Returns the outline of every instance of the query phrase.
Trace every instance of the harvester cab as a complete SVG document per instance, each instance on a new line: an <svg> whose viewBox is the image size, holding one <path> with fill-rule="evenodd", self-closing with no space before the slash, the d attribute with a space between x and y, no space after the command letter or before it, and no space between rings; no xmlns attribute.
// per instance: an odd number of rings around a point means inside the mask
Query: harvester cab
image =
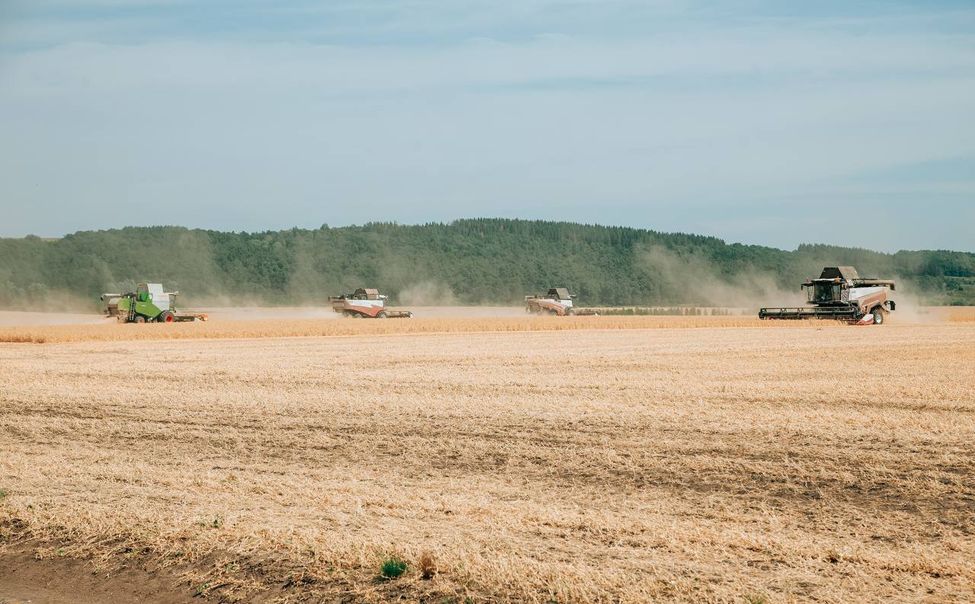
<svg viewBox="0 0 975 604"><path fill-rule="evenodd" d="M857 324L883 324L887 313L896 309L896 302L888 298L887 290L895 290L895 281L860 277L855 268L848 266L824 268L819 278L806 280L800 287L806 290L808 305L804 307L762 308L758 316L763 319L835 319Z"/></svg>
<svg viewBox="0 0 975 604"><path fill-rule="evenodd" d="M559 316L574 315L573 301L574 297L566 287L557 287L555 288L550 288L545 295L529 295L525 296L525 310L530 313L537 314L549 314Z"/></svg>
<svg viewBox="0 0 975 604"><path fill-rule="evenodd" d="M329 301L334 311L350 318L413 318L412 312L400 310L390 310L386 308L387 295L380 294L379 289L369 288L357 288L353 293L339 296L330 297Z"/></svg>
<svg viewBox="0 0 975 604"><path fill-rule="evenodd" d="M380 294L378 289L370 288L357 288L350 298L357 300L384 300L388 299L388 296Z"/></svg>

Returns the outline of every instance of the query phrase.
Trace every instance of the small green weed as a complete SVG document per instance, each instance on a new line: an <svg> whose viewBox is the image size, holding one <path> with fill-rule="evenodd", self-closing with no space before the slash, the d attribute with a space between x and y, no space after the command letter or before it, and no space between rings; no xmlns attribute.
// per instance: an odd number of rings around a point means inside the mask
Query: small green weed
<svg viewBox="0 0 975 604"><path fill-rule="evenodd" d="M394 579L404 574L407 568L407 563L399 558L392 557L383 561L380 571L381 575L384 579Z"/></svg>

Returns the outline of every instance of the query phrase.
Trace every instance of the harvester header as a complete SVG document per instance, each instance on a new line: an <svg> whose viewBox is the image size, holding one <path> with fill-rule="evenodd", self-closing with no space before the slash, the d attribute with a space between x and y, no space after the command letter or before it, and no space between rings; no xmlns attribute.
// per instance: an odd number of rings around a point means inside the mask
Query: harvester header
<svg viewBox="0 0 975 604"><path fill-rule="evenodd" d="M548 314L560 316L570 315L574 313L573 304L574 296L570 294L569 290L564 287L551 288L543 295L538 294L525 296L525 306L526 312L537 314Z"/></svg>
<svg viewBox="0 0 975 604"><path fill-rule="evenodd" d="M567 287L555 287L547 290L546 294L525 295L525 311L533 314L548 314L558 316L581 315L593 315L597 314L594 310L574 307L575 296L571 294Z"/></svg>
<svg viewBox="0 0 975 604"><path fill-rule="evenodd" d="M759 313L760 319L833 319L858 324L882 324L885 320L885 314L896 309L895 301L888 299L887 290L895 290L895 281L872 278L861 278L854 267L848 266L824 267L819 278L807 280L800 285L807 293L808 305L803 307L762 308Z"/></svg>

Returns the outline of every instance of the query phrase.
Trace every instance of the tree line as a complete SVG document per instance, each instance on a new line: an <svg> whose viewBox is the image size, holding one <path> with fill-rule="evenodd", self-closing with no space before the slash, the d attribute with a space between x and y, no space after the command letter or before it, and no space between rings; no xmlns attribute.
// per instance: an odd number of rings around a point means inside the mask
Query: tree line
<svg viewBox="0 0 975 604"><path fill-rule="evenodd" d="M444 224L405 225L378 223L345 227L258 232L225 232L166 226L79 232L52 240L33 237L0 239L0 307L53 309L67 304L96 306L101 292L133 290L138 281L157 281L182 292L186 304L278 305L323 303L325 297L369 285L410 303L436 302L511 304L526 295L556 285L569 287L586 305L656 305L687 304L732 306L751 290L797 291L800 281L817 275L825 265L854 265L862 276L898 278L925 304L975 305L975 254L949 251L901 251L890 255L865 249L803 244L793 252L757 245L730 244L713 237L630 228L557 222L496 219L467 219Z"/></svg>

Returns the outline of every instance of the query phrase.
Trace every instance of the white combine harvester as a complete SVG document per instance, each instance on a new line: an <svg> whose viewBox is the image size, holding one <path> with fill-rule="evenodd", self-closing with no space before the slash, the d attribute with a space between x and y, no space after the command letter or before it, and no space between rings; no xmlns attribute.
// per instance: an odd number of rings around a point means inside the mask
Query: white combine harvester
<svg viewBox="0 0 975 604"><path fill-rule="evenodd" d="M894 300L888 298L888 290L895 291L895 282L891 280L870 278L861 278L853 266L840 266L838 267L824 267L819 278L807 280L800 286L808 292L808 305L803 307L769 307L760 309L758 318L782 320L831 319L859 325L882 325L888 312L895 311L896 305Z"/></svg>
<svg viewBox="0 0 975 604"><path fill-rule="evenodd" d="M581 315L596 315L595 310L574 307L573 301L575 296L569 293L568 289L563 287L550 288L545 295L525 295L525 312L536 314L548 314L558 316Z"/></svg>
<svg viewBox="0 0 975 604"><path fill-rule="evenodd" d="M386 309L387 296L380 294L378 289L364 288L358 288L353 293L329 298L331 304L334 311L350 318L413 318L413 313L408 311Z"/></svg>

